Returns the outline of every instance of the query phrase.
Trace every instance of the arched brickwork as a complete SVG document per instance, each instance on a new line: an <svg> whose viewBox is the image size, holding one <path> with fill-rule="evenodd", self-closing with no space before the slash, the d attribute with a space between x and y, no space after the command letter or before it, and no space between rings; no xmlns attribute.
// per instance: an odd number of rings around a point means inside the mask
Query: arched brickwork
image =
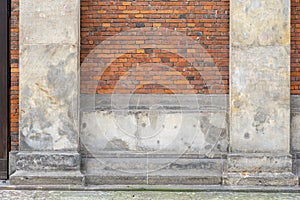
<svg viewBox="0 0 300 200"><path fill-rule="evenodd" d="M181 33L185 37L189 37L203 47L211 57L216 67L212 69L207 68L204 70L212 70L208 78L212 80L219 79L221 74L222 84L226 86L220 89L215 87L207 92L212 93L228 93L229 65L229 0L224 0L188 1L188 2L180 0L175 2L163 1L146 1L142 0L134 1L103 1L81 0L81 62L84 62L81 68L81 93L90 93L91 86L88 78L95 80L96 74L87 69L100 59L96 54L94 58L89 54L97 45L115 35L137 28L164 28ZM142 83L150 83L144 88L139 88L139 93L168 93L169 90L157 88L163 80L167 81L167 87L177 93L205 93L202 87L204 84L199 82L200 76L196 74L195 70L190 67L187 61L175 54L158 49L149 48L145 49L138 49L130 54L123 55L114 61L107 71L108 75L97 77L100 85L96 93L112 93L116 81L123 75L125 71L130 71L131 75L135 78L137 85L146 85ZM167 65L169 68L157 67L152 71L156 76L151 76L149 72L145 77L142 72L135 72L135 65L143 63L148 65L155 64ZM146 43L143 39L133 41L125 40L115 45L115 49L111 51L107 50L106 56L114 56L111 52L131 46ZM184 76L186 80L178 80L173 70L181 72L181 76ZM114 90L114 92L129 93L135 88L124 89L118 91ZM187 83L193 87L186 91ZM90 61L86 62L85 58L89 55ZM158 73L163 74L156 80ZM144 73L149 71L145 68ZM206 84L213 85L213 83L207 83Z"/></svg>

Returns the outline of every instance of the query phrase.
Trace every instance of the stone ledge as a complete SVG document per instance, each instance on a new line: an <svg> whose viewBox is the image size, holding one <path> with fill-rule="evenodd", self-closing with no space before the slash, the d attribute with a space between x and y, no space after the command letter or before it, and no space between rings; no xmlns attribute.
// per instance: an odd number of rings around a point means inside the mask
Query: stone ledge
<svg viewBox="0 0 300 200"><path fill-rule="evenodd" d="M292 156L288 154L283 154L277 153L279 154L261 153L251 153L249 154L243 153L241 154L229 154L227 158L228 158L228 172L234 172L232 173L239 172L255 173L266 172L274 173L291 172L292 170Z"/></svg>
<svg viewBox="0 0 300 200"><path fill-rule="evenodd" d="M225 176L223 178L223 184L226 185L230 185L249 186L297 186L298 184L298 176L297 176L290 172L285 172L287 173L229 173Z"/></svg>
<svg viewBox="0 0 300 200"><path fill-rule="evenodd" d="M248 192L263 193L265 192L270 193L274 192L275 193L300 193L300 188L291 186L234 186L212 185L184 185L180 184L174 185L148 185L144 184L138 185L81 185L11 185L0 185L0 190L32 190L55 191L84 191L84 192L88 191L92 192L93 191L162 191L167 192L165 191L176 192L174 191L181 192Z"/></svg>
<svg viewBox="0 0 300 200"><path fill-rule="evenodd" d="M80 169L81 155L77 152L48 152L22 151L20 152L14 152L10 153L10 157L13 162L10 163L11 172L18 171L18 170L25 171L68 171L75 170L75 171Z"/></svg>
<svg viewBox="0 0 300 200"><path fill-rule="evenodd" d="M39 171L41 172L35 171L17 171L11 175L10 178L10 183L14 185L83 185L84 183L84 177L80 171L59 171L49 172Z"/></svg>
<svg viewBox="0 0 300 200"><path fill-rule="evenodd" d="M149 108L154 102L166 107L172 110L181 109L185 108L189 110L198 109L204 111L216 110L223 111L228 111L229 107L229 96L226 94L214 94L210 95L200 94L195 94L193 95L189 94L183 95L179 94L173 95L136 94L132 95L124 94L125 95L117 94L110 95L106 94L80 94L81 104L81 108L83 111L96 109L97 110L121 109L126 109L130 108L134 110L139 108L143 110L149 110ZM291 113L300 113L300 95L291 95ZM190 104L194 102L193 98L196 98L198 102L198 105ZM178 102L184 103L178 107ZM212 106L215 105L215 108ZM136 101L139 100L139 102Z"/></svg>
<svg viewBox="0 0 300 200"><path fill-rule="evenodd" d="M154 176L107 176L93 175L91 174L86 176L86 184L91 185L122 185L126 184L141 185L168 185L173 184L178 185L176 184L187 185L221 185L222 181L222 176L218 175L212 176L193 176L192 174L189 176L166 176L162 175Z"/></svg>
<svg viewBox="0 0 300 200"><path fill-rule="evenodd" d="M224 179L223 184L228 185L238 185L265 186L298 186L298 176L292 173L293 161L291 155L284 153L237 153L235 154L229 154L227 158L228 158L228 169L227 174L224 175Z"/></svg>
<svg viewBox="0 0 300 200"><path fill-rule="evenodd" d="M168 94L80 94L80 103L81 111L108 110L118 110L143 111L147 110L156 111L161 111L163 107L165 113L166 112L178 111L185 112L227 112L229 108L229 99L228 95L224 94L176 94L172 95Z"/></svg>
<svg viewBox="0 0 300 200"><path fill-rule="evenodd" d="M222 182L222 176L224 169L226 166L226 159L176 159L176 160L168 158L159 159L151 158L121 158L117 159L113 158L103 158L100 160L93 158L82 159L84 164L82 167L86 177L86 184L91 185L106 185L137 184L158 185L164 184L168 185L172 184L191 185L220 185Z"/></svg>

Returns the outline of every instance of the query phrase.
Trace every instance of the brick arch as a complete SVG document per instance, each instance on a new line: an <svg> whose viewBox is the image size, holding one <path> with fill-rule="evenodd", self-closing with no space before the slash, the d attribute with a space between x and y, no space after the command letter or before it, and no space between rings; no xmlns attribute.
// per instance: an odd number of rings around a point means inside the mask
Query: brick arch
<svg viewBox="0 0 300 200"><path fill-rule="evenodd" d="M83 63L86 57L90 55L93 49L103 42L112 37L135 28L160 27L169 29L180 33L190 38L206 49L207 52L212 55L217 67L215 70L218 70L222 77L224 88L220 89L211 90L210 93L228 93L229 75L229 1L220 0L190 1L188 2L181 0L175 2L163 1L146 1L142 0L132 1L117 1L81 0L81 63ZM94 77L93 73L88 71L88 66L84 66L81 71L81 93L89 92L91 87L89 85L92 81L88 81L87 77ZM142 38L135 41L122 41L118 44L115 44L117 48L122 49L124 45L128 45L145 44ZM98 90L99 93L109 93L109 88L113 87L114 81L109 81L112 85L106 84L106 91L102 90ZM99 62L99 58L96 56L90 60L91 67L95 62ZM203 93L202 88L197 88L199 93ZM186 78L190 78L186 73Z"/></svg>
<svg viewBox="0 0 300 200"><path fill-rule="evenodd" d="M181 72L180 76L188 76L188 79L200 80L199 73L209 88L208 93L225 93L228 81L223 81L223 74L219 67L216 66L211 54L196 41L191 38L172 30L164 28L150 28L134 29L121 33L104 41L93 49L81 64L81 86L87 85L87 88L81 87L81 93L93 93L93 89L97 91L96 87L99 83L106 86L99 93L110 93L114 86L114 81L118 79L123 72L127 71L127 67L133 67L141 62L148 63L148 68L141 70L148 75L153 72L156 74L164 72L171 73L175 70ZM181 87L174 88L180 93L187 93L179 90L186 90L185 86ZM168 85L174 86L182 84L175 81ZM201 89L194 86L192 88L199 91L192 93L201 93ZM158 63L165 66L160 69L156 69ZM155 64L155 69L147 69ZM192 83L193 85L204 83ZM187 82L186 86L192 85ZM146 80L140 79L137 82ZM171 81L175 78L171 76ZM106 68L112 68L112 71ZM107 71L111 71L109 75ZM105 76L102 74L106 72ZM139 78L144 77L140 75Z"/></svg>
<svg viewBox="0 0 300 200"><path fill-rule="evenodd" d="M145 49L138 49L122 55L107 65L104 72L99 76L95 74L92 78L94 80L98 80L97 93L132 93L138 90L138 93L151 94L155 93L164 94L174 93L179 94L190 93L194 94L201 93L216 93L224 88L215 86L219 78L218 75L211 71L215 70L215 66L209 66L215 64L207 62L199 63L197 67L192 66L196 63L191 63L185 58L175 53L160 49L147 48ZM201 74L206 74L205 82L203 79Z"/></svg>

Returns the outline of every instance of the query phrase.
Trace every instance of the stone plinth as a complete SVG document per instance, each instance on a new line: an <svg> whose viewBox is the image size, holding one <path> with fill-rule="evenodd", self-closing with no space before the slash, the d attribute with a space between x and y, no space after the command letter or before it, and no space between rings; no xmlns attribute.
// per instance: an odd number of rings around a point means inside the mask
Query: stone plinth
<svg viewBox="0 0 300 200"><path fill-rule="evenodd" d="M240 154L232 154L228 155L228 170L225 177L223 178L224 184L229 185L253 185L270 186L274 185L287 186L293 186L298 184L298 177L292 173L292 156L288 154L282 154L278 153L277 155L273 154L263 153L242 153Z"/></svg>

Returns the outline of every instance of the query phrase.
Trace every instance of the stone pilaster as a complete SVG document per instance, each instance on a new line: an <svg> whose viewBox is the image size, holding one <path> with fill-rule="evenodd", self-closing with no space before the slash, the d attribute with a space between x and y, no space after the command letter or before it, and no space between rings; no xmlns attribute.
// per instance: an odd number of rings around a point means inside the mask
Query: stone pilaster
<svg viewBox="0 0 300 200"><path fill-rule="evenodd" d="M231 122L230 135L230 154L228 157L228 172L225 178L225 183L235 185L293 185L297 184L297 178L292 173L292 160L290 154L290 0L231 0L230 3L230 34L231 38L230 45L230 74L231 78L230 85Z"/></svg>
<svg viewBox="0 0 300 200"><path fill-rule="evenodd" d="M37 183L42 184L81 184L83 179L79 169L80 163L80 156L77 151L79 146L79 131L78 127L79 117L78 101L79 93L79 60L80 0L21 0L20 5L20 79L20 151L15 156L15 172L10 177L12 184L33 184Z"/></svg>

